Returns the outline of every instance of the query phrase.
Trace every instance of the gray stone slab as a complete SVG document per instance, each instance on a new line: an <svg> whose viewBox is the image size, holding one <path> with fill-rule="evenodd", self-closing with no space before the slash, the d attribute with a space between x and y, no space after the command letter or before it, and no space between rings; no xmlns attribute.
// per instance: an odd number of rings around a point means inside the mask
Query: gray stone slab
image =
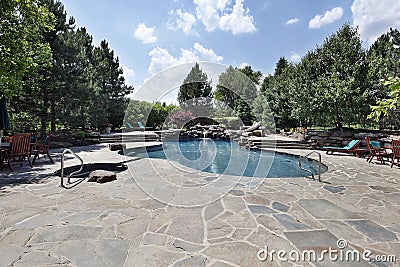
<svg viewBox="0 0 400 267"><path fill-rule="evenodd" d="M181 240L177 239L172 242L172 246L177 249L180 250L187 252L196 252L201 250L205 247L204 246L191 243Z"/></svg>
<svg viewBox="0 0 400 267"><path fill-rule="evenodd" d="M398 190L392 187L376 186L369 186L371 189L381 191L384 193L392 193L399 192Z"/></svg>
<svg viewBox="0 0 400 267"><path fill-rule="evenodd" d="M210 267L235 267L231 264L229 264L225 262L217 261L213 263Z"/></svg>
<svg viewBox="0 0 400 267"><path fill-rule="evenodd" d="M123 266L127 257L130 244L130 241L117 239L113 240L109 239L103 240L78 240L63 242L53 250L54 252L68 259L77 266L94 266L98 267L103 266Z"/></svg>
<svg viewBox="0 0 400 267"><path fill-rule="evenodd" d="M324 254L323 260L321 261L318 260L321 256L323 250L338 250L338 254L340 253L337 244L338 238L326 230L316 230L312 231L308 231L286 232L284 233L287 238L299 249L298 252L301 253L305 250L310 251L314 251L316 256L312 262L317 266L325 267L328 266L369 266L368 263L361 260L360 262L356 261L349 261L331 260L328 253ZM349 250L347 248L342 252L345 253Z"/></svg>
<svg viewBox="0 0 400 267"><path fill-rule="evenodd" d="M257 224L254 218L255 217L251 215L251 213L246 210L242 210L244 211L239 212L228 218L225 221L231 225L236 228L253 228L257 227Z"/></svg>
<svg viewBox="0 0 400 267"><path fill-rule="evenodd" d="M140 207L142 207L146 209L154 210L156 209L165 208L166 204L165 204L154 199L146 199L148 200L143 200L139 202Z"/></svg>
<svg viewBox="0 0 400 267"><path fill-rule="evenodd" d="M239 266L250 266L254 267L261 266L265 266L265 263L258 260L257 253L260 249L255 246L253 246L245 242L227 242L225 243L221 243L212 245L205 249L203 253L208 257L218 260L230 262L235 264Z"/></svg>
<svg viewBox="0 0 400 267"><path fill-rule="evenodd" d="M129 251L129 255L126 260L124 265L112 265L115 266L124 266L135 267L156 266L169 266L178 260L184 258L186 254L180 253L167 251L157 247L149 246L133 248Z"/></svg>
<svg viewBox="0 0 400 267"><path fill-rule="evenodd" d="M217 218L207 223L207 238L209 239L213 239L218 238L225 237L232 233L234 229L228 224L222 220L221 220Z"/></svg>
<svg viewBox="0 0 400 267"><path fill-rule="evenodd" d="M250 211L254 214L270 214L275 213L277 212L263 205L248 205Z"/></svg>
<svg viewBox="0 0 400 267"><path fill-rule="evenodd" d="M26 249L26 248L20 246L14 245L0 245L0 266L10 266L12 262L16 260Z"/></svg>
<svg viewBox="0 0 400 267"><path fill-rule="evenodd" d="M205 206L204 215L204 219L207 221L213 218L218 215L224 211L224 209L222 205L221 200L218 200L210 204L206 207Z"/></svg>
<svg viewBox="0 0 400 267"><path fill-rule="evenodd" d="M179 215L174 218L171 223L169 229L168 227L167 233L180 239L195 243L202 243L204 236L204 224L202 219L201 210L199 209L190 209L186 210L182 210Z"/></svg>
<svg viewBox="0 0 400 267"><path fill-rule="evenodd" d="M13 266L18 267L22 267L43 266L68 266L69 261L63 257L59 257L53 253L49 253L45 251L39 251L35 250L23 254L21 258L13 264Z"/></svg>
<svg viewBox="0 0 400 267"><path fill-rule="evenodd" d="M152 219L146 214L142 214L137 217L135 217L135 218L120 224L117 227L117 234L119 238L129 239L133 239L137 237L142 236L147 230L149 225L152 221Z"/></svg>
<svg viewBox="0 0 400 267"><path fill-rule="evenodd" d="M142 240L142 244L144 245L148 245L163 246L165 245L168 239L168 236L159 234L151 233L146 233L143 238Z"/></svg>
<svg viewBox="0 0 400 267"><path fill-rule="evenodd" d="M280 202L273 202L272 204L272 208L279 211L284 212L285 212L289 211L290 207L287 205Z"/></svg>
<svg viewBox="0 0 400 267"><path fill-rule="evenodd" d="M317 248L330 248L328 247L336 248L337 237L332 234L326 230L316 230L314 231L285 232L285 236L299 249L309 249L314 247Z"/></svg>
<svg viewBox="0 0 400 267"><path fill-rule="evenodd" d="M26 242L30 239L34 232L34 230L32 229L17 229L11 231L7 233L3 236L0 236L0 243L3 245L8 245L12 244L17 245L24 246Z"/></svg>
<svg viewBox="0 0 400 267"><path fill-rule="evenodd" d="M174 267L185 267L192 266L201 267L205 267L207 264L207 259L205 256L201 255L193 255L188 258L183 259L176 262L173 266Z"/></svg>
<svg viewBox="0 0 400 267"><path fill-rule="evenodd" d="M362 218L357 214L349 211L325 199L300 199L298 202L300 206L301 206L308 212L313 216L318 219L358 219Z"/></svg>
<svg viewBox="0 0 400 267"><path fill-rule="evenodd" d="M227 195L222 198L224 205L225 209L234 212L238 212L242 210L246 209L246 205L242 198L234 197Z"/></svg>
<svg viewBox="0 0 400 267"><path fill-rule="evenodd" d="M350 225L363 234L375 241L382 242L392 241L397 240L396 234L389 230L369 220L346 220L345 222Z"/></svg>
<svg viewBox="0 0 400 267"><path fill-rule="evenodd" d="M299 221L293 217L289 215L285 214L274 214L273 216L288 230L302 230L311 229L313 228L308 225Z"/></svg>
<svg viewBox="0 0 400 267"><path fill-rule="evenodd" d="M94 239L98 238L102 232L103 228L101 227L95 227L76 225L67 225L65 226L51 226L39 228L29 242L29 243L33 244L37 243L54 242L66 241L71 240Z"/></svg>
<svg viewBox="0 0 400 267"><path fill-rule="evenodd" d="M229 192L229 193L235 196L243 196L245 194L244 191L235 189L230 191Z"/></svg>
<svg viewBox="0 0 400 267"><path fill-rule="evenodd" d="M74 214L66 216L67 217L60 218L61 221L69 223L79 223L87 221L95 218L103 214L102 212L95 212L90 211L86 212L81 212Z"/></svg>
<svg viewBox="0 0 400 267"><path fill-rule="evenodd" d="M346 189L344 186L339 186L335 187L337 186L324 185L323 188L328 191L332 193L340 193Z"/></svg>

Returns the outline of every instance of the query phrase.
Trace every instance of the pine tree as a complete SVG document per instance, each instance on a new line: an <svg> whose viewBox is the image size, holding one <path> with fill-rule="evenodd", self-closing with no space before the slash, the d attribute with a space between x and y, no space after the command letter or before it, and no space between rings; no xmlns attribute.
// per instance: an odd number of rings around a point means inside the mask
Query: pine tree
<svg viewBox="0 0 400 267"><path fill-rule="evenodd" d="M288 66L288 61L284 58L286 57L280 57L276 65L274 76L278 76L278 75L282 74L283 70Z"/></svg>
<svg viewBox="0 0 400 267"><path fill-rule="evenodd" d="M211 81L208 80L207 74L203 72L198 63L196 62L187 76L184 80L182 84L179 89L178 96L178 102L183 108L190 109L193 114L206 113L210 111L213 105L213 96L211 84Z"/></svg>

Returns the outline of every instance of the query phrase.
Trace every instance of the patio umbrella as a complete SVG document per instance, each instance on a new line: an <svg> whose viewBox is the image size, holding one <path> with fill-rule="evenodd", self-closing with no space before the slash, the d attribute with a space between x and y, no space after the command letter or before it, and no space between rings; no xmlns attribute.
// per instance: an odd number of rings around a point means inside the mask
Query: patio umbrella
<svg viewBox="0 0 400 267"><path fill-rule="evenodd" d="M5 97L3 97L0 102L0 132L2 136L2 130L5 129L10 129L10 123L8 114L6 105L6 101ZM1 135L0 137L1 139Z"/></svg>

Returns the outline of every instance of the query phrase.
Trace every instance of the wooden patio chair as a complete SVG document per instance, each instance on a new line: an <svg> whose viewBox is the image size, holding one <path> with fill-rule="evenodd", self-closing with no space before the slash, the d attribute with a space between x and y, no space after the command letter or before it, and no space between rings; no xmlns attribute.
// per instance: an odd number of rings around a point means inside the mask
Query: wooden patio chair
<svg viewBox="0 0 400 267"><path fill-rule="evenodd" d="M389 157L391 156L386 150L385 148L381 147L380 142L378 141L372 141L370 137L368 136L367 135L366 140L367 146L369 150L370 154L368 158L367 157L367 162L371 163L371 162L374 157L383 164L385 164L385 157L389 162Z"/></svg>
<svg viewBox="0 0 400 267"><path fill-rule="evenodd" d="M54 162L49 152L50 144L50 137L48 136L46 136L46 138L44 142L43 143L37 142L32 146L31 150L31 154L34 155L32 163L34 165L36 161L36 159L38 159L40 154L45 155L50 159L50 162L54 164Z"/></svg>
<svg viewBox="0 0 400 267"><path fill-rule="evenodd" d="M396 165L400 167L400 140L392 140L392 151L393 151L391 167L393 167L393 165ZM397 162L394 161L397 160Z"/></svg>
<svg viewBox="0 0 400 267"><path fill-rule="evenodd" d="M30 167L33 167L31 161L30 157L31 155L31 146L30 148L31 140L31 133L22 133L18 134L14 134L12 139L12 143L10 148L5 154L5 160L7 163L11 171L13 171L12 164L12 162L18 161L19 162L21 167L24 160L27 159Z"/></svg>

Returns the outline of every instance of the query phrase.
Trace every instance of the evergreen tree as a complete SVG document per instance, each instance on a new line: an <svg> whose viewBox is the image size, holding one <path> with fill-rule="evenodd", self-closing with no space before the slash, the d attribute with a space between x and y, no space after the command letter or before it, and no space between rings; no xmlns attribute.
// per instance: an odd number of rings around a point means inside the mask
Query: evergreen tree
<svg viewBox="0 0 400 267"><path fill-rule="evenodd" d="M262 76L262 75L261 71L254 71L251 66L248 65L240 69L239 70L248 77L256 84L258 85Z"/></svg>
<svg viewBox="0 0 400 267"><path fill-rule="evenodd" d="M90 119L97 128L102 128L104 123L109 123L115 126L121 126L123 121L124 111L128 103L125 96L132 92L133 88L125 85L125 78L122 76L123 72L119 65L119 59L114 57L114 51L110 50L107 43L104 39L99 46L95 48L93 54L93 63L96 79L94 89L94 94L92 100L92 106L90 112Z"/></svg>
<svg viewBox="0 0 400 267"><path fill-rule="evenodd" d="M244 125L251 125L255 117L254 117L252 108L250 107L248 103L243 100L243 99L239 97L235 101L235 111L238 117L240 118Z"/></svg>
<svg viewBox="0 0 400 267"><path fill-rule="evenodd" d="M321 49L319 57L322 62L324 72L321 76L321 82L319 86L324 96L325 107L328 115L338 128L342 128L343 123L349 123L356 120L356 115L362 113L361 109L365 104L364 92L366 88L366 79L365 52L362 48L360 37L357 28L353 28L346 23L338 32L326 39Z"/></svg>
<svg viewBox="0 0 400 267"><path fill-rule="evenodd" d="M241 71L230 66L226 70L226 71L220 74L216 92L216 99L224 103L229 108L234 110L237 116L239 116L246 125L251 124L254 118L251 106L253 102L257 95L257 89L255 84L252 79L251 79ZM249 65L248 68L244 68L244 72L253 77L253 79L259 79L260 73L259 71L256 75Z"/></svg>
<svg viewBox="0 0 400 267"><path fill-rule="evenodd" d="M212 100L213 96L211 84L211 81L208 80L207 74L203 72L198 63L195 63L191 70L183 82L179 89L178 96L178 101L180 105L184 108L188 108L192 109L192 113L195 114L201 112L210 111L213 105Z"/></svg>
<svg viewBox="0 0 400 267"><path fill-rule="evenodd" d="M288 66L288 61L284 58L286 57L280 57L276 65L275 72L274 71L274 76L278 76L278 75L282 74L283 70Z"/></svg>
<svg viewBox="0 0 400 267"><path fill-rule="evenodd" d="M266 92L271 89L272 84L273 80L273 76L272 75L269 75L265 76L265 77L261 86L260 91L265 94L265 92Z"/></svg>

